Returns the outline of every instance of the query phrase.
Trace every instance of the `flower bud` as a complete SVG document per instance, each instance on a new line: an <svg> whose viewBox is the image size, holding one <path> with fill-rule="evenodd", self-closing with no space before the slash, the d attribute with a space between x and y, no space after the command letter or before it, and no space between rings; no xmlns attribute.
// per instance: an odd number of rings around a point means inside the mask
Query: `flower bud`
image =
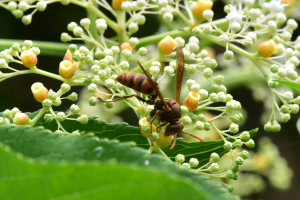
<svg viewBox="0 0 300 200"><path fill-rule="evenodd" d="M281 121L285 123L289 121L291 117L290 114L286 113L287 114L281 113L280 112Z"/></svg>
<svg viewBox="0 0 300 200"><path fill-rule="evenodd" d="M241 27L240 23L236 22L233 22L230 26L231 29L233 33L235 33L239 31L240 31Z"/></svg>
<svg viewBox="0 0 300 200"><path fill-rule="evenodd" d="M47 109L49 109L52 105L52 101L49 99L45 99L42 103L43 107Z"/></svg>
<svg viewBox="0 0 300 200"><path fill-rule="evenodd" d="M200 98L201 98L199 94L195 92L189 92L187 97L183 100L183 105L187 107L188 108L190 112L195 110L197 109Z"/></svg>
<svg viewBox="0 0 300 200"><path fill-rule="evenodd" d="M13 122L19 125L22 125L29 124L31 120L30 119L27 114L23 113L16 113L15 118L14 116Z"/></svg>
<svg viewBox="0 0 300 200"><path fill-rule="evenodd" d="M173 50L177 43L176 42L172 37L168 36L165 37L165 38L160 41L158 45L158 49L160 53L160 54L164 55L168 55L168 54L172 53Z"/></svg>
<svg viewBox="0 0 300 200"><path fill-rule="evenodd" d="M147 54L147 49L145 47L141 47L141 49L140 47L137 53L138 55L142 56L146 56Z"/></svg>
<svg viewBox="0 0 300 200"><path fill-rule="evenodd" d="M277 46L275 42L271 38L271 40L264 42L259 45L258 50L259 55L263 56L264 57L269 57L277 50Z"/></svg>
<svg viewBox="0 0 300 200"><path fill-rule="evenodd" d="M122 10L122 6L121 8L123 2L129 1L127 0L112 0L112 7L116 10Z"/></svg>
<svg viewBox="0 0 300 200"><path fill-rule="evenodd" d="M83 35L83 29L81 27L77 26L78 27L74 28L73 33L75 36L80 37Z"/></svg>
<svg viewBox="0 0 300 200"><path fill-rule="evenodd" d="M147 120L147 118L143 118L139 120L139 124L141 128L141 132L143 136L149 138L151 136L150 131L150 124ZM152 123L152 131L155 131L156 129L156 128Z"/></svg>
<svg viewBox="0 0 300 200"><path fill-rule="evenodd" d="M31 90L33 94L35 99L39 102L43 102L44 100L48 98L48 89L45 87L44 87L42 83L36 82L38 83L34 83L31 87Z"/></svg>
<svg viewBox="0 0 300 200"><path fill-rule="evenodd" d="M64 5L68 5L70 2L70 0L61 0L61 4Z"/></svg>
<svg viewBox="0 0 300 200"><path fill-rule="evenodd" d="M209 24L207 24L203 26L203 33L207 35L210 35L213 31L213 29L211 25Z"/></svg>
<svg viewBox="0 0 300 200"><path fill-rule="evenodd" d="M239 153L239 157L240 155L245 161L248 157L249 159L249 153L247 151L243 150L243 151Z"/></svg>
<svg viewBox="0 0 300 200"><path fill-rule="evenodd" d="M233 163L231 167L230 168L233 173L237 173L239 170L239 166L234 163Z"/></svg>
<svg viewBox="0 0 300 200"><path fill-rule="evenodd" d="M98 92L98 89L96 84L92 83L88 86L88 92L90 93L94 93Z"/></svg>
<svg viewBox="0 0 300 200"><path fill-rule="evenodd" d="M169 23L173 21L173 17L172 13L168 12L167 11L164 15L163 13L163 20L167 23Z"/></svg>
<svg viewBox="0 0 300 200"><path fill-rule="evenodd" d="M61 86L61 90L63 94L64 94L70 91L71 87L69 84L65 83L64 82Z"/></svg>
<svg viewBox="0 0 300 200"><path fill-rule="evenodd" d="M114 102L105 102L104 105L106 108L110 109L114 107ZM107 101L111 101L111 99L107 99Z"/></svg>
<svg viewBox="0 0 300 200"><path fill-rule="evenodd" d="M93 96L89 98L89 104L90 106L94 106L97 105L98 101L99 100L95 97Z"/></svg>
<svg viewBox="0 0 300 200"><path fill-rule="evenodd" d="M213 163L215 163L219 161L220 159L219 155L216 153L212 153L210 157L210 161L208 162Z"/></svg>
<svg viewBox="0 0 300 200"><path fill-rule="evenodd" d="M67 60L73 63L72 54L70 50L68 49L63 59L63 60Z"/></svg>
<svg viewBox="0 0 300 200"><path fill-rule="evenodd" d="M241 140L240 139L236 139L233 143L233 146L236 148L241 148L243 144Z"/></svg>
<svg viewBox="0 0 300 200"><path fill-rule="evenodd" d="M3 117L10 119L13 119L13 115L11 111L7 109L3 112Z"/></svg>
<svg viewBox="0 0 300 200"><path fill-rule="evenodd" d="M251 139L244 144L250 148L254 148L255 144L253 140Z"/></svg>
<svg viewBox="0 0 300 200"><path fill-rule="evenodd" d="M200 130L200 131L204 129L204 123L201 121L197 121L194 126L194 129L199 130Z"/></svg>
<svg viewBox="0 0 300 200"><path fill-rule="evenodd" d="M88 30L91 23L90 19L88 18L83 18L85 19L81 19L80 24L85 30Z"/></svg>
<svg viewBox="0 0 300 200"><path fill-rule="evenodd" d="M15 107L11 110L12 114L13 118L16 114L16 113L21 112L18 108Z"/></svg>
<svg viewBox="0 0 300 200"><path fill-rule="evenodd" d="M203 12L206 10L211 10L213 5L213 2L210 0L198 0L196 5L192 8L192 12L195 18L199 20L205 20L204 15L203 17Z"/></svg>
<svg viewBox="0 0 300 200"><path fill-rule="evenodd" d="M131 22L128 27L128 30L132 33L136 33L137 32L139 28L137 23L133 22Z"/></svg>
<svg viewBox="0 0 300 200"><path fill-rule="evenodd" d="M203 16L206 20L211 21L214 15L214 12L211 10L206 10L203 12Z"/></svg>
<svg viewBox="0 0 300 200"><path fill-rule="evenodd" d="M190 169L190 167L189 163L183 163L182 166L183 168Z"/></svg>
<svg viewBox="0 0 300 200"><path fill-rule="evenodd" d="M132 56L132 51L128 50L129 49L124 49L122 52L123 59L127 60L128 59Z"/></svg>
<svg viewBox="0 0 300 200"><path fill-rule="evenodd" d="M44 1L40 1L35 5L37 6L37 10L40 11L44 11L46 9L47 5Z"/></svg>
<svg viewBox="0 0 300 200"><path fill-rule="evenodd" d="M237 133L239 130L239 126L237 124L233 123L230 125L230 130L229 128L230 132L235 133Z"/></svg>
<svg viewBox="0 0 300 200"><path fill-rule="evenodd" d="M214 172L218 172L219 170L219 165L216 163L212 163L208 169L209 171Z"/></svg>
<svg viewBox="0 0 300 200"><path fill-rule="evenodd" d="M173 135L165 136L165 132L164 130L159 133L159 138L156 142L156 144L162 148L164 148L170 145L171 145L171 143L174 138L174 136Z"/></svg>
<svg viewBox="0 0 300 200"><path fill-rule="evenodd" d="M240 138L244 141L248 141L250 139L250 135L248 131L246 131L242 132L242 134L240 136Z"/></svg>
<svg viewBox="0 0 300 200"><path fill-rule="evenodd" d="M52 104L55 106L60 106L62 102L61 101L60 97L58 97L54 100L52 100Z"/></svg>
<svg viewBox="0 0 300 200"><path fill-rule="evenodd" d="M131 43L126 42L121 44L121 49L122 51L126 49L131 50L129 51L133 52L133 50L130 44Z"/></svg>
<svg viewBox="0 0 300 200"><path fill-rule="evenodd" d="M22 17L22 21L24 25L29 25L31 23L32 19L32 15L30 13L29 15L25 15Z"/></svg>
<svg viewBox="0 0 300 200"><path fill-rule="evenodd" d="M62 33L61 36L61 38L60 38L62 42L68 42L72 40L72 37L67 33Z"/></svg>
<svg viewBox="0 0 300 200"><path fill-rule="evenodd" d="M236 159L235 157L235 163L238 165L242 165L244 161L245 160L241 157L237 157Z"/></svg>
<svg viewBox="0 0 300 200"><path fill-rule="evenodd" d="M182 116L182 121L183 125L190 125L192 122L191 118L188 116L184 116L183 118Z"/></svg>
<svg viewBox="0 0 300 200"><path fill-rule="evenodd" d="M180 164L182 164L185 160L185 156L182 154L177 154L175 158L175 161Z"/></svg>
<svg viewBox="0 0 300 200"><path fill-rule="evenodd" d="M227 60L231 60L233 58L234 54L231 50L228 50L224 52L224 58Z"/></svg>
<svg viewBox="0 0 300 200"><path fill-rule="evenodd" d="M54 118L52 114L45 114L44 117L45 122L48 123L52 122Z"/></svg>
<svg viewBox="0 0 300 200"><path fill-rule="evenodd" d="M225 172L224 177L224 178L229 179L233 179L234 175L232 171L233 170L229 170Z"/></svg>
<svg viewBox="0 0 300 200"><path fill-rule="evenodd" d="M55 118L57 119L55 120L58 120L60 122L64 121L66 118L66 116L64 112L58 112Z"/></svg>
<svg viewBox="0 0 300 200"><path fill-rule="evenodd" d="M33 50L27 50L23 52L22 52L21 56L21 60L22 60L24 66L28 68L32 68L32 67L36 66L38 60L36 56L32 51Z"/></svg>
<svg viewBox="0 0 300 200"><path fill-rule="evenodd" d="M209 131L211 128L211 127L210 123L206 122L204 124L204 129L205 131Z"/></svg>
<svg viewBox="0 0 300 200"><path fill-rule="evenodd" d="M105 20L103 19L97 19L96 22L96 26L98 30L100 33L100 34L104 34L104 33L107 28L107 24Z"/></svg>
<svg viewBox="0 0 300 200"><path fill-rule="evenodd" d="M69 79L73 77L75 73L75 70L73 65L71 61L65 60L63 61L61 61L59 67L59 72L60 76L66 79Z"/></svg>
<svg viewBox="0 0 300 200"><path fill-rule="evenodd" d="M17 4L16 2L12 1L10 1L9 3L8 1L7 8L10 12L11 11L16 10L18 5Z"/></svg>
<svg viewBox="0 0 300 200"><path fill-rule="evenodd" d="M19 10L20 9L16 9L12 11L12 14L18 19L20 19L23 15L24 14L23 11Z"/></svg>
<svg viewBox="0 0 300 200"><path fill-rule="evenodd" d="M86 115L81 115L81 116L77 118L77 121L81 123L82 124L87 124L89 120L88 116Z"/></svg>
<svg viewBox="0 0 300 200"><path fill-rule="evenodd" d="M223 146L223 148L227 151L229 151L233 148L232 143L228 142L226 142Z"/></svg>
<svg viewBox="0 0 300 200"><path fill-rule="evenodd" d="M78 100L78 94L74 92L73 91L70 95L69 94L67 98L72 101L74 102Z"/></svg>
<svg viewBox="0 0 300 200"><path fill-rule="evenodd" d="M70 108L70 113L73 114L78 114L80 110L79 106L74 104L72 104Z"/></svg>
<svg viewBox="0 0 300 200"><path fill-rule="evenodd" d="M198 166L199 164L199 163L198 159L194 158L191 158L189 161L190 168L191 166L193 168Z"/></svg>

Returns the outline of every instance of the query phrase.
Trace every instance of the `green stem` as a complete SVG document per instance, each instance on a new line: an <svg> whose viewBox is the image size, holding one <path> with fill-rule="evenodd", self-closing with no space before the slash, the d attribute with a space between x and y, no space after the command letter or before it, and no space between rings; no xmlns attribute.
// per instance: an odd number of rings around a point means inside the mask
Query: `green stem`
<svg viewBox="0 0 300 200"><path fill-rule="evenodd" d="M88 18L90 19L91 23L89 27L89 30L91 34L94 38L98 38L99 36L98 31L96 25L97 16L96 15L91 9L87 9ZM97 8L98 9L99 9L98 5L94 0L93 5L93 6Z"/></svg>
<svg viewBox="0 0 300 200"><path fill-rule="evenodd" d="M42 108L44 109L41 109L39 113L31 120L31 127L35 127L34 126L39 119L45 114L48 109L46 108Z"/></svg>
<svg viewBox="0 0 300 200"><path fill-rule="evenodd" d="M119 31L116 31L119 37L120 44L121 43L123 43L128 41L128 37L126 33L126 12L122 11L118 11L117 14L118 30Z"/></svg>

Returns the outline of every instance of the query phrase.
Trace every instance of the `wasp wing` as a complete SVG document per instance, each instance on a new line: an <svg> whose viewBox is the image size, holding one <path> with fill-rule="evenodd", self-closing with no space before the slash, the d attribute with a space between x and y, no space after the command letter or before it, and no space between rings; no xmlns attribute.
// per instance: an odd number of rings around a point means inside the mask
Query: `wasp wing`
<svg viewBox="0 0 300 200"><path fill-rule="evenodd" d="M148 82L150 83L152 87L155 91L158 96L163 104L165 110L170 110L164 99L157 86L156 83L149 75L138 60L137 61L138 65L139 65L147 77Z"/></svg>
<svg viewBox="0 0 300 200"><path fill-rule="evenodd" d="M176 60L177 64L176 79L176 84L175 97L176 95L175 101L179 103L179 101L181 90L182 81L184 70L185 65L184 60L184 54L181 48L179 47L178 46L176 50L177 62Z"/></svg>

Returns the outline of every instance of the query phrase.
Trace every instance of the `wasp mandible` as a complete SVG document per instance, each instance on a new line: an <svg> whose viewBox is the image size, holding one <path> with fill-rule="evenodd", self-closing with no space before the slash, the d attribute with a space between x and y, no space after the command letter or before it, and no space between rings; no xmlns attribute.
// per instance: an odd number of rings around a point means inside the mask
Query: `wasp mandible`
<svg viewBox="0 0 300 200"><path fill-rule="evenodd" d="M151 78L139 61L136 61L145 74L136 73L130 72L119 75L115 80L124 85L144 94L147 94L149 99L147 100L135 94L129 95L124 96L118 99L109 101L103 101L100 97L99 99L103 102L114 102L119 100L128 98L135 97L139 100L145 102L150 105L154 105L154 109L150 112L150 116L154 116L153 117L150 122L151 145L153 146L152 128L152 124L158 115L162 124L157 127L157 129L166 125L165 136L174 135L173 143L170 149L174 148L176 141L177 134L181 133L189 135L201 141L205 142L204 140L196 136L186 132L182 131L184 126L179 121L181 118L181 108L178 102L180 97L182 81L184 70L185 63L184 62L184 54L181 48L177 46L176 52L177 60L176 58L177 66L175 92L175 100L168 98L163 98L158 85L156 81Z"/></svg>

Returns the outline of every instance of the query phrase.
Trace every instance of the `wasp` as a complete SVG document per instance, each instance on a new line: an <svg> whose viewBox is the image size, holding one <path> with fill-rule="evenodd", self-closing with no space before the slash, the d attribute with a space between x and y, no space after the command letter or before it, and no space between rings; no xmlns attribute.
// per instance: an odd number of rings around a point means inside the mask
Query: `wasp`
<svg viewBox="0 0 300 200"><path fill-rule="evenodd" d="M127 95L115 100L105 101L99 98L102 102L113 102L133 97L136 97L137 99L150 105L154 105L154 109L149 113L153 117L150 122L151 145L153 146L152 128L152 124L158 115L162 123L157 129L167 125L165 131L165 136L174 135L173 143L170 149L174 148L176 142L176 138L179 133L187 134L201 141L205 142L204 140L196 136L186 132L182 131L184 126L179 121L181 118L181 108L178 102L180 97L182 81L184 70L185 65L184 60L184 54L181 48L177 47L176 52L177 60L176 58L177 68L176 76L175 95L175 100L168 98L163 98L158 85L156 81L153 78L152 79L138 60L137 63L145 74L136 73L130 72L119 75L115 80L122 84L135 90L141 93L148 95L148 100L145 99L135 94Z"/></svg>

